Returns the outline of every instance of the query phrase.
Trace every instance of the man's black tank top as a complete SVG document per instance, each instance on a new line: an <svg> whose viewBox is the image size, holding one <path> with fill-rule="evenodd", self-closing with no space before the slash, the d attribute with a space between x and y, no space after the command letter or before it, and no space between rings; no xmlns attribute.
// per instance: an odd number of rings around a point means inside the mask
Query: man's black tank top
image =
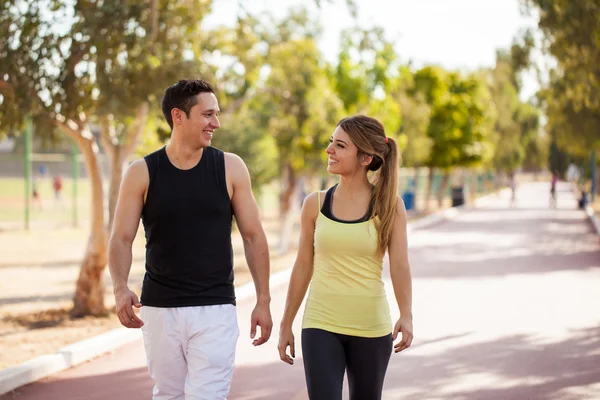
<svg viewBox="0 0 600 400"><path fill-rule="evenodd" d="M189 170L180 170L170 163L165 147L145 157L149 173L149 183L146 200L142 212L142 218L146 239L146 268L140 301L144 305L159 307L177 307L225 304L235 304L232 245L231 240L232 218L232 208L226 185L224 152L212 147L205 148L199 163Z"/></svg>

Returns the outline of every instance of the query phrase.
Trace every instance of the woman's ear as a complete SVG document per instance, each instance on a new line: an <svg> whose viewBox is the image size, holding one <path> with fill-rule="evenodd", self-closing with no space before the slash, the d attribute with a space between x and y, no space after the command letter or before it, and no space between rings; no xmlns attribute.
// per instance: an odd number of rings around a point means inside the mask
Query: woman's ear
<svg viewBox="0 0 600 400"><path fill-rule="evenodd" d="M363 155L361 161L361 165L365 167L367 167L371 164L373 160L373 156L371 155Z"/></svg>

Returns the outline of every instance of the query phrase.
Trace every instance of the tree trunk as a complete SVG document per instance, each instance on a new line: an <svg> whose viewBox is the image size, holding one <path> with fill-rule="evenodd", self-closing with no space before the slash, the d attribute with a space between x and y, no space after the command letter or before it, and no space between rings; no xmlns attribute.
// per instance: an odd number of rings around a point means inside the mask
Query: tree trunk
<svg viewBox="0 0 600 400"><path fill-rule="evenodd" d="M425 212L429 211L430 205L430 200L433 189L434 169L433 167L429 167L428 176L428 180L427 189L426 191L424 208Z"/></svg>
<svg viewBox="0 0 600 400"><path fill-rule="evenodd" d="M108 200L108 207L109 219L107 227L107 232L111 232L114 219L114 215L122 178L124 165L130 155L134 150L137 144L138 138L142 135L147 123L149 110L149 102L142 102L137 110L135 122L123 136L120 142L110 134L110 123L106 117L102 122L100 140L110 160L110 176Z"/></svg>
<svg viewBox="0 0 600 400"><path fill-rule="evenodd" d="M477 197L477 171L473 170L468 172L470 177L469 181L470 183L469 188L470 204L474 204Z"/></svg>
<svg viewBox="0 0 600 400"><path fill-rule="evenodd" d="M421 168L417 167L414 167L414 175L413 179L414 185L408 189L413 191L413 211L417 211L418 209L417 204L418 198L419 200L418 191L419 187L420 177Z"/></svg>
<svg viewBox="0 0 600 400"><path fill-rule="evenodd" d="M297 210L296 203L297 195L296 197L298 179L291 165L287 164L284 170L283 183L280 195L280 216L280 241L279 250L280 254L285 254L289 249L289 244L292 234L295 211Z"/></svg>
<svg viewBox="0 0 600 400"><path fill-rule="evenodd" d="M118 195L122 178L123 168L123 147L120 145L116 145L110 161L111 168L110 169L110 177L108 199L108 207L109 219L107 229L108 232L112 232L112 228Z"/></svg>
<svg viewBox="0 0 600 400"><path fill-rule="evenodd" d="M104 225L103 211L104 213L102 174L99 164L98 155L93 149L96 148L94 139L86 139L82 137L78 142L80 150L83 155L88 174L92 185L91 208L92 206L91 231L85 255L82 261L79 275L73 300L74 304L71 314L74 317L81 317L87 315L102 315L106 313L104 300L105 296L105 288L103 273L107 264L107 252L108 240Z"/></svg>
<svg viewBox="0 0 600 400"><path fill-rule="evenodd" d="M438 207L440 210L443 206L443 202L448 184L450 176L450 172L444 172L444 174L438 190L437 197L438 203Z"/></svg>

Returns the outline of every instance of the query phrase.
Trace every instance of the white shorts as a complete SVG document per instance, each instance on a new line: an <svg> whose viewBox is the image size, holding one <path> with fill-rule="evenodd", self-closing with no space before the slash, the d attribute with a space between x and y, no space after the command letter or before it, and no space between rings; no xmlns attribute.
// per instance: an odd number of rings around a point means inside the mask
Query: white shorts
<svg viewBox="0 0 600 400"><path fill-rule="evenodd" d="M153 391L153 400L225 400L229 392L233 373L236 347L239 331L235 306L230 304L208 306L165 308L143 306L140 311L140 317L144 323L142 329L149 373L155 384Z"/></svg>

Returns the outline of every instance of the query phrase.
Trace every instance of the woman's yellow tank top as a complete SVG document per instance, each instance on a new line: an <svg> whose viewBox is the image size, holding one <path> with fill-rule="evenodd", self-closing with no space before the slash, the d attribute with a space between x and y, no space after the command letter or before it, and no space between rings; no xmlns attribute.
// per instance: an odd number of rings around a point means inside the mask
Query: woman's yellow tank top
<svg viewBox="0 0 600 400"><path fill-rule="evenodd" d="M382 278L383 257L377 255L377 233L373 219L358 223L342 223L327 218L321 211L320 192L318 192L318 202L319 212L315 223L314 244L314 270L304 314L302 328L315 328L346 335L366 337L380 337L389 334L392 330L389 307Z"/></svg>

